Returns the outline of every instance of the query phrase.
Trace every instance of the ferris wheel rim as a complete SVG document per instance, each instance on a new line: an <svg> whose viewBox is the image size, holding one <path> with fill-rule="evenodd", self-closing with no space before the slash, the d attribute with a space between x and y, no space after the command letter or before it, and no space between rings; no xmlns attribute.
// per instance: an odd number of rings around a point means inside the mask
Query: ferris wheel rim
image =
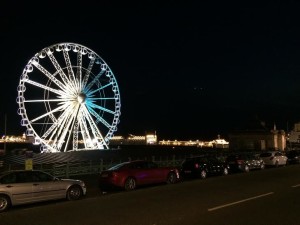
<svg viewBox="0 0 300 225"><path fill-rule="evenodd" d="M60 43L54 44L42 49L31 58L26 65L21 77L18 88L18 96L17 101L19 105L18 114L22 116L21 124L27 128L29 134L36 137L36 141L49 148L51 153L55 151L55 147L49 145L45 138L36 132L32 122L27 114L25 104L31 102L25 99L24 95L26 88L26 84L36 85L45 91L52 92L61 96L64 96L63 88L67 87L73 91L77 88L82 91L78 94L77 101L81 104L72 110L77 109L76 113L80 113L81 117L73 117L72 124L78 123L82 132L88 133L88 130L93 130L95 138L101 138L101 143L97 142L97 148L102 147L99 145L103 145L108 148L107 144L115 131L119 122L121 102L120 99L120 93L118 85L114 75L110 68L107 64L99 55L89 48L80 44L68 42L62 42ZM51 81L49 85L39 85L30 79L28 75L33 71L34 67L38 68L39 60L51 55L55 51L51 48L58 48L60 47L66 47L60 50L68 57L66 51L70 51L73 47L74 52L79 49L83 53L78 53L77 57L89 54L93 55L94 59L100 60L101 66L101 72L105 71L108 75L110 81L106 86L112 86L112 96L105 98L101 96L97 98L90 97L99 93L102 87L100 81L96 80L97 76L91 73L91 77L94 77L86 90L82 89L76 82L70 86L56 78L57 74L64 73L65 69L72 70L77 69L77 72L82 70L89 71L81 65L74 66L65 59L67 66L63 67L58 66L59 70L56 70L55 75L44 71L50 77L48 81ZM62 122L62 118L53 116L58 110L64 110L69 106L65 104L66 108L58 107L53 111L49 103L55 101L62 103L59 99L44 99L44 104L49 105L46 109L48 119L52 119L53 124L58 122ZM114 100L114 111L96 104L94 102L101 99L105 103L107 99ZM105 111L113 115L108 124L103 118L98 116L95 109ZM106 125L108 129L103 136L97 128L97 124L100 122ZM52 82L59 86L61 90L50 88ZM90 88L95 88L95 85L99 90L88 92ZM89 100L90 102L90 106L81 105ZM88 128L84 128L86 122L88 122ZM43 102L41 98L35 102ZM54 65L55 59L50 59ZM79 83L83 82L80 76ZM71 81L70 74L68 70L68 75ZM80 107L86 110L79 110ZM97 123L93 120L97 118ZM72 96L72 93L67 93L71 96ZM71 125L69 124L65 126L69 127ZM74 140L78 141L76 136ZM71 111L69 115L71 119ZM40 67L41 71L44 68ZM75 78L74 73L72 78ZM67 102L66 98L63 99ZM40 118L36 118L37 121ZM75 131L79 133L79 130Z"/></svg>

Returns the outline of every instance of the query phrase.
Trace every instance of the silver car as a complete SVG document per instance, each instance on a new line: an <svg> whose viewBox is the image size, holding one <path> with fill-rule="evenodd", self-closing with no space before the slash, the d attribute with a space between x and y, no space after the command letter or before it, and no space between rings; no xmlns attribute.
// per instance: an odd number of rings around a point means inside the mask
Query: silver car
<svg viewBox="0 0 300 225"><path fill-rule="evenodd" d="M277 167L281 165L286 165L287 163L287 158L282 152L278 151L268 151L260 154L260 158L264 161L265 165L269 166L273 166Z"/></svg>
<svg viewBox="0 0 300 225"><path fill-rule="evenodd" d="M41 171L29 170L31 171L23 170L16 171L12 171L6 172L0 175L0 212L4 211L11 206L23 204L57 199L61 199L76 200L87 194L86 193L86 187L84 182L79 180L67 179L61 179L53 176L47 173Z"/></svg>

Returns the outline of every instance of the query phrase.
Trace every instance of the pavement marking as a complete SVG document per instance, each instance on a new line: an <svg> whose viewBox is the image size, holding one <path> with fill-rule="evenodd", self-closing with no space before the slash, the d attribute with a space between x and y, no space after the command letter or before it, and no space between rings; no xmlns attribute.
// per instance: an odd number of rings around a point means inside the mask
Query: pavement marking
<svg viewBox="0 0 300 225"><path fill-rule="evenodd" d="M296 188L296 187L300 187L300 184L295 185L291 186L291 187Z"/></svg>
<svg viewBox="0 0 300 225"><path fill-rule="evenodd" d="M270 192L268 193L267 193L260 195L249 198L234 202L226 204L211 208L208 209L208 211L212 211L227 207L238 204L248 201L256 199L270 195L274 194L274 192Z"/></svg>

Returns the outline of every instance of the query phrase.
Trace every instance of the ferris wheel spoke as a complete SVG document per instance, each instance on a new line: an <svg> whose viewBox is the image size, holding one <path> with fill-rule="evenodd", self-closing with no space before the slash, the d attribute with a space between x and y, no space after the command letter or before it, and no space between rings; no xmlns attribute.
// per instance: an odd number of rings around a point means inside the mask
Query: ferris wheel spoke
<svg viewBox="0 0 300 225"><path fill-rule="evenodd" d="M49 53L47 54L53 65L59 74L61 78L64 83L65 86L67 87L68 91L73 92L71 91L75 89L74 88L70 88L70 81L69 79L64 72L60 65L57 61L55 57L52 53Z"/></svg>
<svg viewBox="0 0 300 225"><path fill-rule="evenodd" d="M101 117L100 118L99 114L92 109L90 107L89 111L95 118L96 116L97 121L99 121L108 128L110 129L111 127L111 125Z"/></svg>
<svg viewBox="0 0 300 225"><path fill-rule="evenodd" d="M86 118L82 118L80 122L80 126L82 130L82 133L84 145L86 149L92 148L91 147L91 143L93 139L90 134L89 129L87 125L87 123Z"/></svg>
<svg viewBox="0 0 300 225"><path fill-rule="evenodd" d="M53 122L54 122L44 134L42 137L44 139L46 139L51 133L54 129L58 127L63 123L61 122L65 120L69 117L67 115L71 113L69 112L73 109L71 107L71 110L69 109L64 110L62 114L57 117L59 118L54 118ZM52 139L54 134L54 133L51 134L53 134L50 139Z"/></svg>
<svg viewBox="0 0 300 225"><path fill-rule="evenodd" d="M98 148L102 148L101 147L102 144L106 145L107 148L107 144L106 144L102 135L94 121L88 111L85 107L82 108L85 110L83 110L86 116L87 121L88 121L92 132L94 136L95 138L96 136L96 143L98 147ZM101 141L101 144L98 139L99 137Z"/></svg>
<svg viewBox="0 0 300 225"><path fill-rule="evenodd" d="M72 112L73 111L75 110L74 107L71 107L67 110L68 112L64 118L61 125L60 125L59 129L55 135L54 144L55 147L60 151L63 145L67 146L69 142L68 143L68 139L66 143L64 143L65 139L69 130L70 130L71 124L74 116Z"/></svg>
<svg viewBox="0 0 300 225"><path fill-rule="evenodd" d="M55 93L59 95L64 95L65 93L59 90L52 88L51 88L47 86L31 80L26 80L26 83L28 83L37 87L41 88L45 90L47 90L51 92Z"/></svg>
<svg viewBox="0 0 300 225"><path fill-rule="evenodd" d="M77 90L81 90L82 74L82 54L80 50L79 50L77 54L77 71L76 76L77 86Z"/></svg>
<svg viewBox="0 0 300 225"><path fill-rule="evenodd" d="M77 105L76 113L72 114L68 124L68 129L66 129L64 130L65 134L64 136L66 137L67 135L67 138L64 149L64 152L66 152L70 141L71 139L72 131L74 131L75 123L76 125L77 116L80 105ZM69 131L69 135L68 133ZM65 139L64 137L63 139Z"/></svg>
<svg viewBox="0 0 300 225"><path fill-rule="evenodd" d="M75 80L74 72L72 68L70 58L67 50L66 49L65 47L63 50L63 53L66 64L68 73L70 79L70 83L74 90L75 88L75 91L77 86L76 83L76 78Z"/></svg>
<svg viewBox="0 0 300 225"><path fill-rule="evenodd" d="M95 90L91 91L90 91L87 93L88 95L89 96L96 92L97 92L104 89L104 88L108 87L112 85L112 82L109 83Z"/></svg>
<svg viewBox="0 0 300 225"><path fill-rule="evenodd" d="M35 60L33 64L37 69L38 69L46 76L58 86L61 90L65 90L67 87L57 79L56 79L54 75L53 75L42 66L38 63Z"/></svg>
<svg viewBox="0 0 300 225"><path fill-rule="evenodd" d="M44 99L42 100L24 100L24 102L29 102L27 103L31 102L29 103L40 102L59 102L64 103L70 100L73 100L71 99Z"/></svg>
<svg viewBox="0 0 300 225"><path fill-rule="evenodd" d="M102 97L98 98L90 98L88 99L92 101L95 100L116 100L116 98L114 97Z"/></svg>
<svg viewBox="0 0 300 225"><path fill-rule="evenodd" d="M63 105L58 107L57 108L46 113L42 115L31 120L30 121L31 123L35 123L34 122L43 118L50 115L51 114L55 113L56 112L65 108L67 106Z"/></svg>
<svg viewBox="0 0 300 225"><path fill-rule="evenodd" d="M66 109L54 122L44 134L42 137L44 139L46 139L53 131L55 129L60 125L65 118L67 113L69 112Z"/></svg>
<svg viewBox="0 0 300 225"><path fill-rule="evenodd" d="M81 89L84 89L86 85L90 75L92 69L95 62L95 57L92 57L89 63L89 65L84 77L82 82L82 86Z"/></svg>
<svg viewBox="0 0 300 225"><path fill-rule="evenodd" d="M76 150L74 151L78 150L78 140L79 124L79 117L77 117L75 122L74 124L73 139L73 150Z"/></svg>
<svg viewBox="0 0 300 225"><path fill-rule="evenodd" d="M56 149L60 146L57 144L63 130L65 126L65 124L68 120L68 115L67 115L62 118L64 119L59 122L61 123L57 123L57 125L56 129L53 129L54 133L53 131L51 135L49 138L49 142L52 148Z"/></svg>
<svg viewBox="0 0 300 225"><path fill-rule="evenodd" d="M92 138L90 133L90 129L88 125L88 122L84 112L83 108L79 109L82 111L80 113L81 115L79 123L82 133L83 138L84 138L83 140L85 148L91 148L91 142L93 138Z"/></svg>
<svg viewBox="0 0 300 225"><path fill-rule="evenodd" d="M96 82L98 81L105 71L106 70L102 70L96 75L98 76L95 76L93 80L88 84L84 90L87 94L89 91Z"/></svg>
<svg viewBox="0 0 300 225"><path fill-rule="evenodd" d="M91 102L90 103L89 101L88 106L92 108L96 108L108 113L112 114L116 113L115 112L101 106L95 104Z"/></svg>
<svg viewBox="0 0 300 225"><path fill-rule="evenodd" d="M87 140L92 140L91 135L90 137L89 131L87 125L87 123L84 117L82 116L81 117L79 121L79 124L81 128L82 132L83 139L85 148L89 148L89 146L87 142ZM83 116L83 112L81 112L81 116L82 114Z"/></svg>

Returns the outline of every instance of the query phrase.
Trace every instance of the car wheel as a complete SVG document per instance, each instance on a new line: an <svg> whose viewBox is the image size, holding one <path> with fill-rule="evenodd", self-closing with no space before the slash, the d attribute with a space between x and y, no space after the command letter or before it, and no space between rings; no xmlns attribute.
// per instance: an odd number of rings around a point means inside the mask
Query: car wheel
<svg viewBox="0 0 300 225"><path fill-rule="evenodd" d="M229 170L226 168L224 168L223 173L223 175L228 175L229 174Z"/></svg>
<svg viewBox="0 0 300 225"><path fill-rule="evenodd" d="M174 172L170 172L167 177L167 182L168 184L172 184L176 183L177 178L175 173Z"/></svg>
<svg viewBox="0 0 300 225"><path fill-rule="evenodd" d="M124 185L124 189L127 191L134 190L136 187L136 180L134 178L130 177L128 178L127 178Z"/></svg>
<svg viewBox="0 0 300 225"><path fill-rule="evenodd" d="M8 209L10 205L10 200L7 196L3 195L0 195L0 212L2 212Z"/></svg>
<svg viewBox="0 0 300 225"><path fill-rule="evenodd" d="M204 170L203 169L200 173L200 177L201 179L205 179L207 176L207 172Z"/></svg>
<svg viewBox="0 0 300 225"><path fill-rule="evenodd" d="M244 172L249 172L250 170L249 166L247 165L245 165L244 170Z"/></svg>
<svg viewBox="0 0 300 225"><path fill-rule="evenodd" d="M77 200L81 198L82 196L82 189L77 185L73 185L75 186L72 186L68 189L67 194L67 199L70 200Z"/></svg>

